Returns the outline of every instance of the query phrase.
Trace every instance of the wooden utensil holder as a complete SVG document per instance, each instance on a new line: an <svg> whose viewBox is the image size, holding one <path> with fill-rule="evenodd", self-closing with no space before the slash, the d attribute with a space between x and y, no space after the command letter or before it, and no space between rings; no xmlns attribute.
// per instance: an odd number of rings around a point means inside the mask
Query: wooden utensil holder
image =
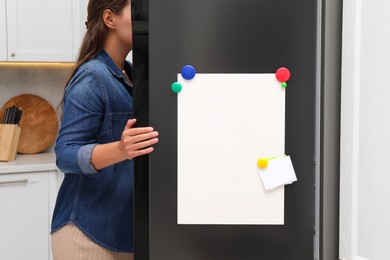
<svg viewBox="0 0 390 260"><path fill-rule="evenodd" d="M21 130L19 126L14 124L0 124L0 161L11 161L15 159L16 157L17 149Z"/></svg>

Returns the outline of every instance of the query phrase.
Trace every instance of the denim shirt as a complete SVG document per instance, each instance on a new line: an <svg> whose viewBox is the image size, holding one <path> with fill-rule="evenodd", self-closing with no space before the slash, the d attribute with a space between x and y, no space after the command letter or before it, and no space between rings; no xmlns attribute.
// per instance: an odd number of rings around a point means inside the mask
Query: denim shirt
<svg viewBox="0 0 390 260"><path fill-rule="evenodd" d="M98 171L90 163L92 152L95 145L107 143L120 140L123 131L128 119L133 118L133 100L131 94L131 85L106 52L102 51L94 58L89 60L80 67L65 89L63 108L64 112L59 134L55 144L56 161L58 168L66 174L59 191L53 215L51 231L55 231L67 224L73 223L86 235L96 243L110 250L118 252L133 252L133 160L126 160ZM126 63L125 68L128 74L131 75L131 65Z"/></svg>

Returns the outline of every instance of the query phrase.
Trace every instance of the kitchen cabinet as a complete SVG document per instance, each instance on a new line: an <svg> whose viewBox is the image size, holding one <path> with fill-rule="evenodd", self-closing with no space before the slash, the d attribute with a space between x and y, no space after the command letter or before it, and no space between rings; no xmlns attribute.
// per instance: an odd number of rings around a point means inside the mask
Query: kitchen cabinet
<svg viewBox="0 0 390 260"><path fill-rule="evenodd" d="M41 0L37 1L25 0L0 0L0 61L33 62L73 62L75 61L82 38L85 32L86 8L88 0Z"/></svg>
<svg viewBox="0 0 390 260"><path fill-rule="evenodd" d="M73 29L73 60L76 60L77 58L80 46L86 31L85 21L87 20L87 10L88 0L73 0L72 3L73 25L72 23Z"/></svg>
<svg viewBox="0 0 390 260"><path fill-rule="evenodd" d="M41 0L37 1L25 0L6 0L7 48L7 61L72 61L72 2L68 0Z"/></svg>
<svg viewBox="0 0 390 260"><path fill-rule="evenodd" d="M50 240L50 228L51 220L59 184L62 179L62 174L55 168L55 160L53 152L48 154L30 155L18 155L15 161L4 163L0 162L0 203L1 207L0 214L0 259L14 260L25 259L51 259Z"/></svg>
<svg viewBox="0 0 390 260"><path fill-rule="evenodd" d="M7 50L6 31L6 15L5 0L0 0L0 61L5 61L7 58Z"/></svg>
<svg viewBox="0 0 390 260"><path fill-rule="evenodd" d="M87 10L88 0L42 0L38 1L22 0L0 0L0 61L31 62L75 62L77 58L81 43L86 31L85 22L87 19ZM132 61L132 53L130 53L126 60Z"/></svg>

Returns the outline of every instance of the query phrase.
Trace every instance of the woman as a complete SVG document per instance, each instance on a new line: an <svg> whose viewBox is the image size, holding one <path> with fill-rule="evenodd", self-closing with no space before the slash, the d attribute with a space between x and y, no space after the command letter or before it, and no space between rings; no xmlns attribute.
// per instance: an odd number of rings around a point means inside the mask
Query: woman
<svg viewBox="0 0 390 260"><path fill-rule="evenodd" d="M55 148L58 168L66 174L57 198L52 224L52 251L55 260L68 259L133 259L133 158L153 151L152 145L158 142L158 133L150 127L134 128L132 90L131 76L132 72L131 64L124 60L132 48L131 8L129 0L89 0L88 8L87 31L80 50L79 58L71 78L67 84L62 102L63 114L62 122Z"/></svg>

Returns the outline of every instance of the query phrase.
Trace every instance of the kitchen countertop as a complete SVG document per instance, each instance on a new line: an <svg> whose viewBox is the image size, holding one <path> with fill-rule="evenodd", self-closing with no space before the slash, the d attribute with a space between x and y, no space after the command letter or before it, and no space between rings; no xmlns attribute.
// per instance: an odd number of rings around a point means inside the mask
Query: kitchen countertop
<svg viewBox="0 0 390 260"><path fill-rule="evenodd" d="M0 162L0 174L18 173L27 172L49 171L58 170L55 163L55 152L48 152L50 153L28 154L17 154L16 159L12 161L8 162Z"/></svg>

